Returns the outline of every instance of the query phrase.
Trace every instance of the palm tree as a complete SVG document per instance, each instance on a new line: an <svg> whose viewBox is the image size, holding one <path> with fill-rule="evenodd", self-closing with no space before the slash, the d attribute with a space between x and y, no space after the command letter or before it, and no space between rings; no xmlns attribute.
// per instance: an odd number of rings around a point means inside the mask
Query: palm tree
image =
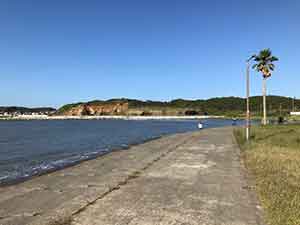
<svg viewBox="0 0 300 225"><path fill-rule="evenodd" d="M257 71L262 73L263 79L263 85L262 89L263 99L263 125L266 125L267 123L266 101L266 81L271 75L271 71L274 71L275 65L274 66L273 62L278 61L278 58L272 55L272 53L270 49L264 49L260 51L258 55L254 55L253 58L256 63L256 64L253 65L253 69L256 69Z"/></svg>

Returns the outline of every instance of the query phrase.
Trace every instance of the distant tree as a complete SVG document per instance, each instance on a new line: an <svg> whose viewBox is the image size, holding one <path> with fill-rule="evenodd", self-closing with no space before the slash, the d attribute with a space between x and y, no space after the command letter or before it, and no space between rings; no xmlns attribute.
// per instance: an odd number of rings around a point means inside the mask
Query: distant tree
<svg viewBox="0 0 300 225"><path fill-rule="evenodd" d="M256 64L253 65L253 69L256 69L257 71L262 73L263 79L263 86L262 90L263 100L263 125L266 125L267 123L267 117L266 98L266 82L267 78L271 77L271 72L274 71L275 67L276 66L272 63L279 60L278 59L278 58L272 55L272 53L270 49L264 49L260 51L258 55L254 55L253 57Z"/></svg>

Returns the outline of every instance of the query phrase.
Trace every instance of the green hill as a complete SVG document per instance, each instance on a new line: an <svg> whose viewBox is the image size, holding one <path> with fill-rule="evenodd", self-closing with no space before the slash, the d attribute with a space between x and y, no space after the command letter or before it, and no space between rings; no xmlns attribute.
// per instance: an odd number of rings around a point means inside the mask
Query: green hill
<svg viewBox="0 0 300 225"><path fill-rule="evenodd" d="M55 109L50 107L46 107L30 108L25 107L11 106L0 106L0 112L3 113L5 112L10 113L39 113L54 112L57 110Z"/></svg>
<svg viewBox="0 0 300 225"><path fill-rule="evenodd" d="M147 113L151 114L151 111L157 110L166 111L178 111L178 114L200 114L217 115L240 116L244 115L245 110L246 106L246 102L245 98L235 97L220 97L216 98L193 100L177 99L170 101L145 101L134 99L128 99L124 98L116 99L111 99L106 101L98 100L82 103L83 102L78 103L68 104L61 107L57 112L62 113L73 108L74 107L82 104L97 105L113 104L115 102L127 102L129 110L142 110L147 111ZM293 99L289 97L277 96L267 96L267 104L268 114L272 116L277 116L280 112L284 115L290 112L293 108ZM262 96L254 96L250 98L250 106L252 115L262 115ZM296 109L300 110L300 100L296 99L294 102L294 105Z"/></svg>

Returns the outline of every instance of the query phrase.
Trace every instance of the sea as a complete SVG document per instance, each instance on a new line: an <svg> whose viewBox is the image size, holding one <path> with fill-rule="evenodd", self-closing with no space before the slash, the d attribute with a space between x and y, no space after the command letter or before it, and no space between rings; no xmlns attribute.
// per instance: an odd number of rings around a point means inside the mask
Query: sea
<svg viewBox="0 0 300 225"><path fill-rule="evenodd" d="M99 157L112 151L122 151L127 149L132 145L138 144L167 135L198 130L198 125L199 121L195 120L33 120L29 121L0 121L0 185L4 185L13 184L24 181L32 177L64 168L81 162ZM201 121L204 129L215 127L232 126L232 120L218 119L206 119ZM245 122L238 120L236 125L241 125Z"/></svg>

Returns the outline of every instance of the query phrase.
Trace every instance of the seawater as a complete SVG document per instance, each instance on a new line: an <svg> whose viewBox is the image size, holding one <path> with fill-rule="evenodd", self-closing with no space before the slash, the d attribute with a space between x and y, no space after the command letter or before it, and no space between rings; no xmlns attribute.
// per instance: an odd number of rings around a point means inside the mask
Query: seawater
<svg viewBox="0 0 300 225"><path fill-rule="evenodd" d="M97 157L114 150L125 150L131 145L138 144L164 135L192 131L198 130L198 121L194 120L146 120L142 121L120 120L51 120L43 121L33 120L31 121L0 121L0 184L7 184L25 180L33 176L59 169L90 159ZM202 120L204 128L224 126L231 126L232 120L213 119ZM237 122L242 124L242 121Z"/></svg>

